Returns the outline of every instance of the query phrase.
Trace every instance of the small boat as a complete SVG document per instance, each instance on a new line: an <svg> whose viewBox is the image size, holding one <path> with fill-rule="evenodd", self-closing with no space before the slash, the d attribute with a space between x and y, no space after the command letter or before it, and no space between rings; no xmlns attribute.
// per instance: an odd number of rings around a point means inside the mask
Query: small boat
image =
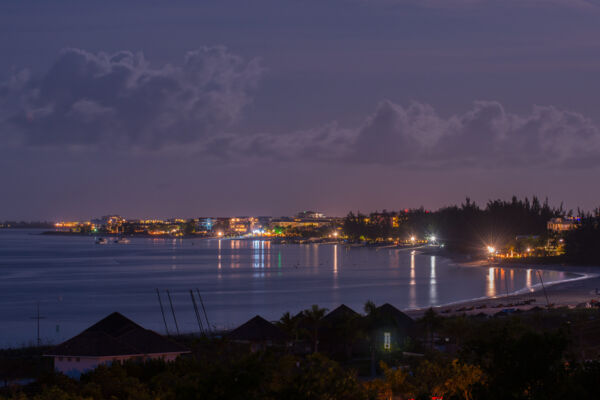
<svg viewBox="0 0 600 400"><path fill-rule="evenodd" d="M121 237L114 240L114 243L121 244L126 244L130 243L130 241L129 239L124 237Z"/></svg>
<svg viewBox="0 0 600 400"><path fill-rule="evenodd" d="M96 238L95 243L98 244L104 245L108 243L106 238L100 237L101 238Z"/></svg>

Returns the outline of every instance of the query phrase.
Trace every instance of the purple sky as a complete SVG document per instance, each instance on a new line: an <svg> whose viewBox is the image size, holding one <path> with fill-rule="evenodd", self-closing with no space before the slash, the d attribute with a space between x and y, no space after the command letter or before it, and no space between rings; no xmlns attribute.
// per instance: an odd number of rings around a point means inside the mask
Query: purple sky
<svg viewBox="0 0 600 400"><path fill-rule="evenodd" d="M224 215L282 215L313 208L341 216L351 209L364 211L424 206L433 209L471 197L478 202L511 195L549 197L552 204L591 209L600 205L599 167L600 163L600 0L205 0L199 1L113 1L1 2L0 16L0 219L76 219L116 212L129 217Z"/></svg>

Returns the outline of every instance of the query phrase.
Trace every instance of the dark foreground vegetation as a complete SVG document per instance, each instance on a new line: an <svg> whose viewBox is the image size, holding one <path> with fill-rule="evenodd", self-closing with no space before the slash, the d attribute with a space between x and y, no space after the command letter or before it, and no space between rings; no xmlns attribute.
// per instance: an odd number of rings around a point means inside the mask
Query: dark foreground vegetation
<svg viewBox="0 0 600 400"><path fill-rule="evenodd" d="M325 350L297 355L290 346L272 346L251 353L248 346L221 338L181 338L192 350L191 354L173 363L154 361L103 366L74 380L46 369L34 370L36 381L24 386L9 386L0 390L0 399L72 400L79 399L397 399L431 399L434 395L447 399L597 399L600 392L600 364L598 360L600 325L600 312L595 309L573 310L556 310L532 311L521 314L495 317L476 316L441 317L430 310L415 325L415 330L402 348L388 350L376 349L377 369L372 376L369 354L354 354L351 358ZM2 365L8 365L7 353L2 353ZM3 368L3 374L10 373L10 368Z"/></svg>

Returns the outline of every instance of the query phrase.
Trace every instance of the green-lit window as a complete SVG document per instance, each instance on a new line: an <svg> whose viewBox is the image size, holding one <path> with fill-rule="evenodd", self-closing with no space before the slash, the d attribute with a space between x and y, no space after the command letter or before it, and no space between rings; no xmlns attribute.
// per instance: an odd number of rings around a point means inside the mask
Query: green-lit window
<svg viewBox="0 0 600 400"><path fill-rule="evenodd" d="M386 350L390 350L391 348L391 333L389 332L384 332L384 349Z"/></svg>

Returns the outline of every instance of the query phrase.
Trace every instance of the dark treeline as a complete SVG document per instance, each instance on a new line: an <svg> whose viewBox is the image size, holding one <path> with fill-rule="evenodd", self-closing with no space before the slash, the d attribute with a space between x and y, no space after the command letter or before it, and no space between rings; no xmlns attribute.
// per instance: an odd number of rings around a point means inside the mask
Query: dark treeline
<svg viewBox="0 0 600 400"><path fill-rule="evenodd" d="M5 222L0 221L0 228L54 228L54 223L47 221L3 221Z"/></svg>
<svg viewBox="0 0 600 400"><path fill-rule="evenodd" d="M467 198L465 202L459 206L444 207L436 211L427 211L422 208L395 212L372 213L367 215L349 213L344 222L344 231L350 240L374 240L392 238L404 240L413 235L421 239L434 235L452 251L467 253L477 253L489 245L500 246L512 240L518 235L545 235L547 222L550 218L566 215L565 211L562 207L556 208L550 206L547 199L542 203L537 197L521 200L514 196L510 201L494 200L481 207ZM394 227L394 217L397 221Z"/></svg>
<svg viewBox="0 0 600 400"><path fill-rule="evenodd" d="M580 226L576 229L568 233L566 237L566 253L570 262L589 265L600 265L600 210L596 210L593 216L588 214L582 218Z"/></svg>
<svg viewBox="0 0 600 400"><path fill-rule="evenodd" d="M594 349L597 345L598 310L571 310L539 311L517 316L485 318L460 316L443 318L430 310L417 322L414 343L401 350L420 352L420 356L408 355L401 352L379 363L376 377L361 380L353 364L337 360L325 351L303 355L292 354L284 348L268 348L251 354L245 346L220 338L190 339L191 354L172 363L159 361L116 363L110 366L102 366L76 380L49 371L37 376L36 381L26 386L0 388L0 399L22 400L145 399L177 400L182 399L331 399L430 399L435 395L449 400L560 399L597 399L600 388L600 363L590 359L597 359L597 353L587 353L585 349ZM437 338L434 343L427 338Z"/></svg>

